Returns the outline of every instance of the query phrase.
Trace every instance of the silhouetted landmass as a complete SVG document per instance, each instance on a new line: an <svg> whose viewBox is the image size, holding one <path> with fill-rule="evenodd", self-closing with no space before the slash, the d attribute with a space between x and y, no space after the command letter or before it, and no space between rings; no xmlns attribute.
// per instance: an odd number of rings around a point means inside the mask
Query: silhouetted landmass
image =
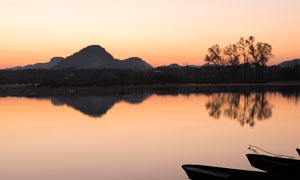
<svg viewBox="0 0 300 180"><path fill-rule="evenodd" d="M93 45L86 47L70 56L63 58L51 58L50 62L44 63L38 63L33 65L29 65L22 67L19 66L17 67L6 69L9 70L18 70L39 69L46 69L50 70L61 69L118 69L125 69L142 71L151 70L152 66L144 61L140 58L136 57L131 57L127 59L123 60L116 59L102 47L98 45Z"/></svg>
<svg viewBox="0 0 300 180"><path fill-rule="evenodd" d="M63 87L55 88L0 88L0 97L23 97L41 99L47 99L51 101L53 105L59 106L62 105L66 105L92 117L100 117L102 116L117 103L122 101L128 103L137 104L142 102L152 95L166 96L169 95L175 96L184 95L188 96L194 94L209 96L210 100L206 103L206 107L210 116L217 119L221 118L223 116L239 121L241 125L246 125L254 126L256 121L270 118L272 114L273 105L269 103L267 95L269 93L280 93L288 100L298 103L300 92L300 86L137 86L118 86L116 87L102 87L90 88L86 87L72 88Z"/></svg>
<svg viewBox="0 0 300 180"><path fill-rule="evenodd" d="M191 65L181 66L177 64L173 64L154 68L150 65L138 57L134 57L123 60L116 59L102 47L98 45L89 46L65 58L53 57L49 63L39 63L22 67L17 67L0 71L0 85L18 85L23 84L41 86L92 86L115 85L127 85L180 83L260 83L272 81L300 81L300 67L299 60L288 61L280 64L269 67L265 65L268 60L271 56L272 47L265 43L254 43L254 37L250 37L246 39L241 38L237 44L229 45L222 50L218 45L216 45L208 49L208 53L206 57L207 64L200 66ZM239 62L243 60L242 64Z"/></svg>
<svg viewBox="0 0 300 180"><path fill-rule="evenodd" d="M21 67L23 66L19 66L12 68L6 69L9 70L18 70L35 69L50 69L57 65L58 63L64 59L65 58L59 57L53 57L49 62L43 63L37 63L32 65L28 65Z"/></svg>
<svg viewBox="0 0 300 180"><path fill-rule="evenodd" d="M244 83L263 83L273 81L300 81L300 64L291 68L281 68L277 66L265 67L256 66L249 64L244 64L235 67L227 66L206 66L199 68L186 66L178 68L168 67L159 67L158 69L143 71L130 69L72 69L52 70L35 69L21 70L4 70L0 71L0 85L15 84L21 84L45 86L90 86L113 85L131 85L164 83Z"/></svg>
<svg viewBox="0 0 300 180"><path fill-rule="evenodd" d="M294 68L295 66L299 66L300 64L300 59L293 59L295 60L285 61L277 65L280 67L283 68Z"/></svg>

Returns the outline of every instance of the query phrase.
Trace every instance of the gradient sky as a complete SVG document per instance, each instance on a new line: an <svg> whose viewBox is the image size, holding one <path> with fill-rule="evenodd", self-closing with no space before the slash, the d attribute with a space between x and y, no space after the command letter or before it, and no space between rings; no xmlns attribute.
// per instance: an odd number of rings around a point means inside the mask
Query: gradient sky
<svg viewBox="0 0 300 180"><path fill-rule="evenodd" d="M1 0L0 5L0 68L16 66L48 61L52 56L68 56L86 46L93 44L98 44L102 46L116 58L123 59L132 56L138 56L155 66L172 63L185 64L203 64L207 48L215 44L225 45L236 42L242 36L247 37L252 34L259 41L270 43L273 47L275 58L271 60L269 64L276 64L282 61L300 57L300 0L294 0L159 0L63 0Z"/></svg>

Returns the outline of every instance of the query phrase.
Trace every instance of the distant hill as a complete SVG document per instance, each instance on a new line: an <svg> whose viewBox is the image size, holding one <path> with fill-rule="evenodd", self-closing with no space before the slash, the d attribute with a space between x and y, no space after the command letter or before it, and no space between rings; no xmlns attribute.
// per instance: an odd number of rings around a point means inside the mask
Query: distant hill
<svg viewBox="0 0 300 180"><path fill-rule="evenodd" d="M156 71L167 70L167 69L170 70L179 70L183 68L200 68L208 66L215 66L207 63L203 65L188 65L182 66L175 63L172 64L166 65L156 67L155 69Z"/></svg>
<svg viewBox="0 0 300 180"><path fill-rule="evenodd" d="M140 58L136 57L130 57L130 58L123 60L117 60L117 65L116 67L120 69L132 69L145 70L149 70L153 68L152 66L144 61Z"/></svg>
<svg viewBox="0 0 300 180"><path fill-rule="evenodd" d="M37 63L32 65L28 65L21 67L23 66L19 66L12 68L8 68L8 70L17 70L34 69L50 69L57 65L58 63L64 59L65 58L59 57L53 57L49 62L43 63Z"/></svg>
<svg viewBox="0 0 300 180"><path fill-rule="evenodd" d="M169 69L174 69L172 70L176 69L180 69L184 67L182 66L181 66L175 63L167 65L165 65L156 67L155 70L159 71Z"/></svg>
<svg viewBox="0 0 300 180"><path fill-rule="evenodd" d="M124 69L143 70L141 71L147 70L151 70L152 66L140 58L136 57L131 57L124 60L120 60L116 59L102 47L98 45L92 45L82 49L78 52L77 52L72 55L65 58L59 57L52 58L50 62L44 63L39 63L32 65L28 65L23 67L19 66L8 69L11 70L37 69L96 69Z"/></svg>
<svg viewBox="0 0 300 180"><path fill-rule="evenodd" d="M296 65L300 65L300 59L295 59L293 60L285 61L277 65L280 67L283 68L292 68L296 66Z"/></svg>

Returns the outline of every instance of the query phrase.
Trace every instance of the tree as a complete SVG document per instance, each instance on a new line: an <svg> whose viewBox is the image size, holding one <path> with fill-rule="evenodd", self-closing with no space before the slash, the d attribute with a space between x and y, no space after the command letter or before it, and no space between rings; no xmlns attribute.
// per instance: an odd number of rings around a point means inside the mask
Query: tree
<svg viewBox="0 0 300 180"><path fill-rule="evenodd" d="M270 44L261 42L255 43L255 37L251 36L246 39L245 40L242 36L237 43L229 45L221 49L219 45L215 45L209 48L208 47L208 52L205 57L205 62L221 66L214 68L218 71L219 77L218 75L219 80L225 79L224 73L230 73L231 75L230 79L236 79L238 73L243 71L243 78L246 79L254 76L252 75L255 74L255 80L265 81L264 76L265 77L266 73L264 73L265 67L268 61L274 56L272 53L272 47ZM240 66L242 59L244 64L244 65ZM255 65L255 69L254 67L249 65L250 63Z"/></svg>
<svg viewBox="0 0 300 180"><path fill-rule="evenodd" d="M262 66L266 66L266 64L269 60L271 58L275 56L272 53L272 46L267 43L258 42L256 45L257 57L257 63Z"/></svg>
<svg viewBox="0 0 300 180"><path fill-rule="evenodd" d="M246 41L242 36L239 41L236 43L239 51L240 56L244 59L243 60L244 64L249 63L249 57L248 50L249 46L248 48L248 43Z"/></svg>
<svg viewBox="0 0 300 180"><path fill-rule="evenodd" d="M258 65L262 66L266 66L266 64L269 60L270 59L275 56L272 53L272 47L271 45L267 43L259 42L255 44L255 38L252 36L251 36L245 41L248 47L248 53L252 59L252 62Z"/></svg>
<svg viewBox="0 0 300 180"><path fill-rule="evenodd" d="M209 48L208 49L208 53L205 57L205 61L208 63L212 63L216 65L222 65L224 64L223 59L221 55L222 52L219 46L220 45L215 45Z"/></svg>
<svg viewBox="0 0 300 180"><path fill-rule="evenodd" d="M240 64L239 58L240 56L238 46L234 44L230 44L229 46L225 47L223 51L225 58L226 64L236 66Z"/></svg>
<svg viewBox="0 0 300 180"><path fill-rule="evenodd" d="M251 58L252 58L252 62L257 63L258 63L258 54L255 43L253 42L255 42L255 38L252 36L251 36L244 42L246 42L248 49L248 53Z"/></svg>

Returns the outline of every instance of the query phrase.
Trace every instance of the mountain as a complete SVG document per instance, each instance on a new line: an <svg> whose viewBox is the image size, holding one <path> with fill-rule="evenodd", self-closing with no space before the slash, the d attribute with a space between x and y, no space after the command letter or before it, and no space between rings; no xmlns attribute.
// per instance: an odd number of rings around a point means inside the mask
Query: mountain
<svg viewBox="0 0 300 180"><path fill-rule="evenodd" d="M176 70L176 69L178 70L184 68L201 68L207 66L209 66L209 64L207 63L203 65L186 65L182 66L175 63L167 65L165 65L156 67L155 70L158 71L169 69Z"/></svg>
<svg viewBox="0 0 300 180"><path fill-rule="evenodd" d="M175 63L172 64L171 64L167 66L168 68L179 69L183 67Z"/></svg>
<svg viewBox="0 0 300 180"><path fill-rule="evenodd" d="M77 69L126 69L139 70L143 71L152 69L152 66L138 57L131 57L124 60L120 60L116 59L102 47L98 45L92 45L84 48L77 52L72 55L65 58L60 57L56 57L52 58L50 62L44 63L40 63L29 65L23 67L19 66L12 68L7 69L10 70L14 70L35 69L68 69L72 68Z"/></svg>
<svg viewBox="0 0 300 180"><path fill-rule="evenodd" d="M68 57L67 57L52 68L57 69L63 69L67 68L84 69L127 69L144 70L148 70L152 69L152 66L141 59L136 57L132 57L124 60L120 60L116 59L102 47L98 45L91 45Z"/></svg>
<svg viewBox="0 0 300 180"><path fill-rule="evenodd" d="M300 65L300 59L295 59L293 60L285 61L277 65L280 67L283 68L292 68L296 66L296 65Z"/></svg>
<svg viewBox="0 0 300 180"><path fill-rule="evenodd" d="M108 53L105 49L100 46L96 45L92 45L85 48L84 48L78 52L77 52L72 55L67 57L62 61L52 68L57 69L72 68L79 69L83 69L100 68L104 67L108 68L112 68L116 62L112 55Z"/></svg>
<svg viewBox="0 0 300 180"><path fill-rule="evenodd" d="M117 60L117 67L121 69L133 69L144 70L148 70L152 69L152 66L141 59L137 57L130 57L130 58L123 60Z"/></svg>
<svg viewBox="0 0 300 180"><path fill-rule="evenodd" d="M53 57L49 62L43 63L37 63L32 65L28 65L21 67L23 66L18 66L13 68L9 68L6 70L17 70L34 69L50 69L57 65L58 63L64 59L65 58L59 57Z"/></svg>
<svg viewBox="0 0 300 180"><path fill-rule="evenodd" d="M180 69L184 67L182 66L181 66L175 63L167 65L165 65L156 67L155 70L160 71L168 69L174 69L172 70L176 69Z"/></svg>

